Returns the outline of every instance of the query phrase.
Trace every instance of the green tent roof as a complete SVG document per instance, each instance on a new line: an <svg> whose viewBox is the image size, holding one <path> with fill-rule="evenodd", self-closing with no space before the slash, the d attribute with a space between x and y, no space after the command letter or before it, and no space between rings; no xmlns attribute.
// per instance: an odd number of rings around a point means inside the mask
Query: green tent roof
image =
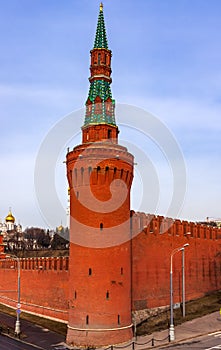
<svg viewBox="0 0 221 350"><path fill-rule="evenodd" d="M104 48L108 49L108 45L106 33L104 18L103 13L103 6L101 2L100 9L97 26L96 35L94 45L94 49L97 48Z"/></svg>

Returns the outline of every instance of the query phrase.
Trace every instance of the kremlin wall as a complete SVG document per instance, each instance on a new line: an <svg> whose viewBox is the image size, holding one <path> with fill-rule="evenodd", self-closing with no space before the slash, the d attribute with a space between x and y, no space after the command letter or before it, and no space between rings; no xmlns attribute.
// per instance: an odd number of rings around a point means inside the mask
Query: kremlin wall
<svg viewBox="0 0 221 350"><path fill-rule="evenodd" d="M20 258L21 286L21 310L40 315L67 323L67 344L84 347L89 346L101 346L121 343L131 340L133 324L145 318L149 310L161 307L167 307L170 303L170 260L172 252L188 243L185 252L186 300L198 298L208 293L221 289L221 228L142 213L133 212L130 207L130 192L133 179L134 158L125 147L118 144L118 128L115 121L115 102L112 98L111 89L111 52L108 48L103 12L103 6L101 3L94 46L91 51L90 86L88 97L86 101L86 111L84 123L82 127L82 144L69 151L66 157L67 175L70 191L70 250L69 257L53 258ZM15 308L17 303L17 284L18 260L4 256L3 235L0 235L0 248L1 252L0 267L0 302ZM182 303L182 252L177 252L173 258L173 275L174 303Z"/></svg>
<svg viewBox="0 0 221 350"><path fill-rule="evenodd" d="M170 265L170 254L174 248L179 247L186 243L191 244L185 249L186 265L186 299L191 300L221 288L221 228L177 220L167 219L160 216L149 215L142 213L133 213L132 220L133 233L137 235L132 239L132 311L144 310L169 305L170 291L169 279ZM69 280L69 257L55 258L25 258L20 260L21 268L21 310L68 322L69 298L68 286ZM16 309L17 301L17 260L8 258L0 260L0 302ZM174 303L182 302L181 253L174 255ZM161 234L160 230L162 219L164 225L169 225L169 230ZM120 286L122 280L111 281L111 284ZM137 234L141 221L144 228ZM139 321L139 313L137 313Z"/></svg>

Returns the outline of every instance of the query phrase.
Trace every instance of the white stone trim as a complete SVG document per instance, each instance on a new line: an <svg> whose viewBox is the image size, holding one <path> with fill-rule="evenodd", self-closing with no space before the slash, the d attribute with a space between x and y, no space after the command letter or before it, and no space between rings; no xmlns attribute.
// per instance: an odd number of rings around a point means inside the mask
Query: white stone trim
<svg viewBox="0 0 221 350"><path fill-rule="evenodd" d="M108 331L115 331L127 329L132 327L133 325L134 324L129 324L131 325L121 327L113 328L104 328L100 329L96 328L92 329L94 328L83 328L73 327L68 325L67 327L72 330L83 331L99 332Z"/></svg>

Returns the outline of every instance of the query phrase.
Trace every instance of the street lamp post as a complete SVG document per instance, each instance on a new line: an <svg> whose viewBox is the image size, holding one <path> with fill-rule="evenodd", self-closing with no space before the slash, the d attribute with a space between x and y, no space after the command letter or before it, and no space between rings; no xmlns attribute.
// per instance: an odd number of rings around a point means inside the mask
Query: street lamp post
<svg viewBox="0 0 221 350"><path fill-rule="evenodd" d="M186 314L185 309L185 249L183 249L182 252L182 312L184 318ZM184 235L188 236L186 235L191 235L191 232L188 232ZM186 242L185 247L189 246L189 243L187 243Z"/></svg>
<svg viewBox="0 0 221 350"><path fill-rule="evenodd" d="M171 254L170 261L170 324L169 333L170 341L174 341L175 339L175 332L173 318L174 318L173 315L173 257L177 252L182 251L184 254L185 247L189 246L189 243L187 243L182 246L182 247L174 249ZM184 265L184 261L183 259L182 261L182 279L183 283L182 287L183 300L185 300L185 280L184 271L185 273ZM183 254L183 258L184 260L184 255Z"/></svg>
<svg viewBox="0 0 221 350"><path fill-rule="evenodd" d="M15 333L18 337L19 336L21 332L20 323L20 260L17 256L16 259L17 257L17 262L18 278L17 283L18 287L17 302L17 317L15 325Z"/></svg>
<svg viewBox="0 0 221 350"><path fill-rule="evenodd" d="M20 281L20 259L15 255L8 254L7 253L6 258L10 258L17 261L17 308L16 312L17 314L15 326L15 335L18 336L19 336L21 332L20 321L20 292L21 288Z"/></svg>
<svg viewBox="0 0 221 350"><path fill-rule="evenodd" d="M185 317L185 248L183 248L182 251L182 309L183 317Z"/></svg>

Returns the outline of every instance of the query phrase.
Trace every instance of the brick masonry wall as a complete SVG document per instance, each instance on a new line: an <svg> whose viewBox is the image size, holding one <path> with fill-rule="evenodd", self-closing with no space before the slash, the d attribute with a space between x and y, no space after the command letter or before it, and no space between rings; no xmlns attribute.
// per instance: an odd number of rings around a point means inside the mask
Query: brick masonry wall
<svg viewBox="0 0 221 350"><path fill-rule="evenodd" d="M148 215L141 213L135 213L132 218L133 229L132 256L133 262L132 283L133 287L132 294L132 306L133 310L138 310L169 305L170 301L170 257L173 250L184 245L189 242L189 246L185 248L185 265L186 287L186 300L191 300L202 296L206 293L221 289L221 229L211 227L203 225L165 218L158 216ZM177 252L173 258L173 277L174 303L182 302L182 252Z"/></svg>
<svg viewBox="0 0 221 350"><path fill-rule="evenodd" d="M68 262L68 258L28 258L20 260L21 284L21 310L67 322L68 318L68 285L69 279ZM9 259L5 260L3 258L0 262L0 302L15 308L17 307L17 281L18 273L16 260Z"/></svg>
<svg viewBox="0 0 221 350"><path fill-rule="evenodd" d="M221 288L221 229L214 228L184 221L176 220L140 213L134 213L132 219L133 234L132 247L132 310L136 311L169 305L170 297L170 284L169 280L170 268L170 257L172 250L189 242L189 247L185 248L186 296L186 300L194 299ZM48 317L59 319L66 322L68 318L69 258L28 258L21 260L21 309ZM17 261L9 259L0 259L0 302L16 308L17 300ZM182 252L174 254L173 263L173 276L174 298L175 303L182 301L182 268L181 264Z"/></svg>

